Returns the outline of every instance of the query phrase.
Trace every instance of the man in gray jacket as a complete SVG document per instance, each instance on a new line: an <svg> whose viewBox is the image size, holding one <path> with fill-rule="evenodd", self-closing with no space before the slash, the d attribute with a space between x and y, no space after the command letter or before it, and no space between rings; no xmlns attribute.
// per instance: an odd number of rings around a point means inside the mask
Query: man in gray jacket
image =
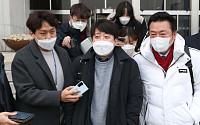
<svg viewBox="0 0 200 125"><path fill-rule="evenodd" d="M55 46L56 38L56 31L57 21L54 15L46 11L37 11L30 14L26 24L30 31L31 36L35 39L27 46L23 48L17 52L12 63L12 74L13 80L16 90L16 101L17 105L16 110L35 114L34 118L30 124L37 125L59 125L60 123L62 112L62 104L66 102L76 102L82 95L73 95L80 91L68 91L73 88L73 86L67 87L71 78L70 66L71 62L67 52L62 48L56 45Z"/></svg>

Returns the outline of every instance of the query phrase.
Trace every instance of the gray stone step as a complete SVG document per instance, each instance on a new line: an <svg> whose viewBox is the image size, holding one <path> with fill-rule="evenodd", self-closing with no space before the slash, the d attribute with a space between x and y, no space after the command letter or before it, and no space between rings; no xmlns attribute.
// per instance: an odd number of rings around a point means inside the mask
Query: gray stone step
<svg viewBox="0 0 200 125"><path fill-rule="evenodd" d="M16 97L16 91L13 83L11 69L11 65L14 57L16 53L17 52L1 52L4 56L5 71L10 85L12 92L14 97Z"/></svg>

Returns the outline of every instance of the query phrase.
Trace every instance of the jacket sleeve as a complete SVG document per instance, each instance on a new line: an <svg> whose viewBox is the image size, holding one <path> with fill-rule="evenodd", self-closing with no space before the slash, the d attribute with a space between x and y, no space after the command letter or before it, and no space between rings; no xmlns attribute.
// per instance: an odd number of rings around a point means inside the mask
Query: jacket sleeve
<svg viewBox="0 0 200 125"><path fill-rule="evenodd" d="M139 116L141 109L143 100L143 96L142 83L140 76L139 69L136 62L133 59L132 68L131 66L130 80L128 92L128 99L126 109L126 113L127 125L138 125L139 120Z"/></svg>
<svg viewBox="0 0 200 125"><path fill-rule="evenodd" d="M191 54L192 59L191 59L193 67L194 81L194 94L192 102L192 105L190 107L190 112L195 122L195 124L198 124L200 120L200 66L199 64L200 52L195 52L194 54L192 50L191 52L190 50Z"/></svg>
<svg viewBox="0 0 200 125"><path fill-rule="evenodd" d="M12 63L12 73L13 81L15 86L16 92L18 99L22 100L24 103L35 106L58 106L60 105L60 101L61 91L52 90L52 91L47 90L43 89L43 90L37 88L37 87L34 82L34 81L31 76L31 74L32 73L28 72L27 68L23 62L23 60L19 58L19 56L21 57L24 55L17 55L17 57L15 57ZM39 77L38 79L40 79Z"/></svg>
<svg viewBox="0 0 200 125"><path fill-rule="evenodd" d="M64 38L65 37L63 32L61 28L62 27L58 27L56 30L56 35L57 37L56 44L60 46L61 47L62 47L62 43Z"/></svg>
<svg viewBox="0 0 200 125"><path fill-rule="evenodd" d="M65 125L70 125L72 124L72 120L74 109L76 103L75 103L67 102L69 103L64 103L64 107L63 109L64 111ZM69 82L71 83L75 83L72 85L75 85L77 76L78 69L80 64L79 61L79 57L77 58L73 61L71 71L72 69L72 79L70 80L73 80Z"/></svg>

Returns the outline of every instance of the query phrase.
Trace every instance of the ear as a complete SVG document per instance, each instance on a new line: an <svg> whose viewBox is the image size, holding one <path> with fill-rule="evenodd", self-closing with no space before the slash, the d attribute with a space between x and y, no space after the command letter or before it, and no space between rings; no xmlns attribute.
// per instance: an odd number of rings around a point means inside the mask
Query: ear
<svg viewBox="0 0 200 125"><path fill-rule="evenodd" d="M173 35L174 37L175 38L176 38L177 32L177 30L176 30Z"/></svg>
<svg viewBox="0 0 200 125"><path fill-rule="evenodd" d="M175 41L177 34L177 30L172 34L172 37Z"/></svg>
<svg viewBox="0 0 200 125"><path fill-rule="evenodd" d="M30 34L32 38L36 38L35 37L34 33L30 30Z"/></svg>
<svg viewBox="0 0 200 125"><path fill-rule="evenodd" d="M72 16L70 15L69 14L69 19L72 20Z"/></svg>

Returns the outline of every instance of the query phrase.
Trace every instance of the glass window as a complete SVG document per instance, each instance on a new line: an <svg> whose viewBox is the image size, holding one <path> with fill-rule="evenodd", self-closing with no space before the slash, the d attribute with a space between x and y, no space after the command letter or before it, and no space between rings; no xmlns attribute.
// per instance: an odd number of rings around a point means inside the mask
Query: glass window
<svg viewBox="0 0 200 125"><path fill-rule="evenodd" d="M58 21L59 25L66 23L69 21L69 15L65 14L64 16L64 14L60 15L59 14L55 14L56 17Z"/></svg>
<svg viewBox="0 0 200 125"><path fill-rule="evenodd" d="M50 6L49 1L50 0L30 0L30 9L34 9L35 10L39 9L40 10L44 9L45 10L49 10L50 9L49 4Z"/></svg>
<svg viewBox="0 0 200 125"><path fill-rule="evenodd" d="M71 0L50 0L52 1L51 6L52 4L52 10L69 10L71 6Z"/></svg>
<svg viewBox="0 0 200 125"><path fill-rule="evenodd" d="M199 17L199 33L200 31L200 15Z"/></svg>
<svg viewBox="0 0 200 125"><path fill-rule="evenodd" d="M101 9L105 7L105 3L104 5L105 1L103 0L91 0L93 1L89 0L80 0L80 2L85 4L89 9Z"/></svg>
<svg viewBox="0 0 200 125"><path fill-rule="evenodd" d="M179 16L179 20L178 33L179 33L184 37L189 36L191 31L191 27L189 26L190 22L190 20L189 16Z"/></svg>
<svg viewBox="0 0 200 125"><path fill-rule="evenodd" d="M184 37L189 36L189 35L191 31L191 29L189 25L190 24L190 20L189 16L179 16L178 25L178 29L177 29L179 34L180 34ZM145 17L147 22L149 21L150 16L143 16ZM177 16L173 16L175 19L177 23Z"/></svg>
<svg viewBox="0 0 200 125"><path fill-rule="evenodd" d="M116 9L119 3L123 1L126 1L124 0L107 0L107 8ZM131 3L132 3L132 0L125 0L127 1Z"/></svg>
<svg viewBox="0 0 200 125"><path fill-rule="evenodd" d="M190 8L190 0L167 0L166 3L167 4L166 7L167 10L189 10Z"/></svg>
<svg viewBox="0 0 200 125"><path fill-rule="evenodd" d="M106 19L109 14L92 14L91 17L91 24L92 24L96 21L103 19Z"/></svg>
<svg viewBox="0 0 200 125"><path fill-rule="evenodd" d="M163 10L164 8L164 0L140 0L141 11L142 10Z"/></svg>

